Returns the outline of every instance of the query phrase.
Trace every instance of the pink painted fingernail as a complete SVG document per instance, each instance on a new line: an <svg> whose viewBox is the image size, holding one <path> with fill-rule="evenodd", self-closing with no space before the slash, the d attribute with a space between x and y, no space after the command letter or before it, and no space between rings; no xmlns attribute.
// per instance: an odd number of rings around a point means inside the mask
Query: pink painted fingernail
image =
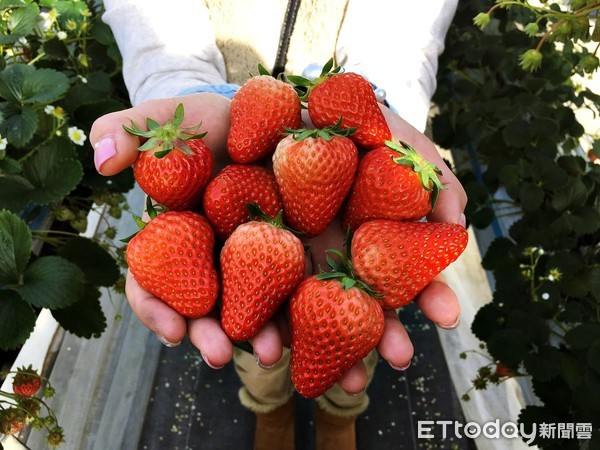
<svg viewBox="0 0 600 450"><path fill-rule="evenodd" d="M94 146L95 153L94 154L94 160L95 166L98 172L102 174L101 170L104 163L111 158L116 155L116 146L114 138L110 137L106 137L97 142Z"/></svg>
<svg viewBox="0 0 600 450"><path fill-rule="evenodd" d="M460 217L459 218L459 224L464 227L466 228L466 217L464 213L461 213Z"/></svg>

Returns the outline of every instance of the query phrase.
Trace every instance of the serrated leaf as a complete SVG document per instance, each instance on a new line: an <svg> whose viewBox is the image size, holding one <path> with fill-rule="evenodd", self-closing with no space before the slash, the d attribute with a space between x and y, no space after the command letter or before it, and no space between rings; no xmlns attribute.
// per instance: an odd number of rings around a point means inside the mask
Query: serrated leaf
<svg viewBox="0 0 600 450"><path fill-rule="evenodd" d="M491 355L505 364L509 366L518 366L530 351L528 338L522 331L514 329L503 329L491 335L487 342L487 348Z"/></svg>
<svg viewBox="0 0 600 450"><path fill-rule="evenodd" d="M84 1L78 0L60 0L55 2L53 6L58 13L58 17L59 23L63 26L70 20L80 23L84 20L83 12L87 10L87 6Z"/></svg>
<svg viewBox="0 0 600 450"><path fill-rule="evenodd" d="M600 228L600 211L596 208L592 206L583 206L572 210L570 216L572 223L573 229L578 236L594 233Z"/></svg>
<svg viewBox="0 0 600 450"><path fill-rule="evenodd" d="M72 191L79 183L83 176L83 169L80 162L76 158L76 152L72 143L64 139L55 139L49 143L39 148L31 157L27 158L23 165L23 176L31 183L32 189L30 196L30 202L42 205L61 199Z"/></svg>
<svg viewBox="0 0 600 450"><path fill-rule="evenodd" d="M528 374L542 381L546 381L559 374L561 365L561 358L560 351L554 347L542 346L535 352L529 353L524 360L524 365Z"/></svg>
<svg viewBox="0 0 600 450"><path fill-rule="evenodd" d="M16 289L26 301L37 307L53 309L66 307L78 301L83 292L85 276L79 267L63 258L58 256L45 256L39 258L29 265L25 271L23 279L23 284L19 285Z"/></svg>
<svg viewBox="0 0 600 450"><path fill-rule="evenodd" d="M565 342L574 349L583 349L588 348L591 342L600 339L600 324L598 323L587 322L579 325L569 330L565 335Z"/></svg>
<svg viewBox="0 0 600 450"><path fill-rule="evenodd" d="M18 148L24 147L32 138L38 127L38 118L36 112L29 106L23 106L22 109L8 113L0 126L2 133L12 145Z"/></svg>
<svg viewBox="0 0 600 450"><path fill-rule="evenodd" d="M522 207L524 211L534 211L538 209L542 204L544 199L545 194L543 189L536 185L531 183L524 182L520 185L519 192L519 196Z"/></svg>
<svg viewBox="0 0 600 450"><path fill-rule="evenodd" d="M33 189L31 185L26 179L19 175L8 175L6 176L0 176L0 192L2 192L2 196L0 196L0 209L6 209L15 212L20 212L29 202L30 198L30 194Z"/></svg>
<svg viewBox="0 0 600 450"><path fill-rule="evenodd" d="M37 69L33 66L22 64L11 64L4 69L0 74L0 95L7 100L21 105L28 104L44 104L49 103L57 99L65 93L70 85L67 77L64 73L51 69Z"/></svg>
<svg viewBox="0 0 600 450"><path fill-rule="evenodd" d="M25 270L30 256L32 241L31 233L25 222L20 219L14 214L3 209L0 213L0 285L9 285L18 283L21 275Z"/></svg>
<svg viewBox="0 0 600 450"><path fill-rule="evenodd" d="M10 290L0 290L0 349L8 350L18 347L24 343L30 335L35 326L36 318L36 314L33 308L19 296L17 292Z"/></svg>
<svg viewBox="0 0 600 450"><path fill-rule="evenodd" d="M12 158L8 157L4 157L3 159L0 159L0 172L2 172L10 174L14 174L18 173L22 171L22 165L16 160Z"/></svg>
<svg viewBox="0 0 600 450"><path fill-rule="evenodd" d="M72 238L59 250L58 255L74 263L84 272L87 282L95 286L113 286L121 275L117 264L113 257L99 244L89 239L83 238Z"/></svg>
<svg viewBox="0 0 600 450"><path fill-rule="evenodd" d="M39 9L38 5L34 3L30 3L25 7L14 9L8 16L7 24L11 34L18 36L25 36L32 33L39 14Z"/></svg>
<svg viewBox="0 0 600 450"><path fill-rule="evenodd" d="M92 286L87 285L83 294L79 300L70 306L60 309L51 311L53 316L65 330L79 337L88 339L99 337L106 328L106 319L99 300L100 296L100 291Z"/></svg>
<svg viewBox="0 0 600 450"><path fill-rule="evenodd" d="M580 178L570 177L569 181L564 184L563 188L554 193L552 197L552 206L555 210L560 211L581 206L585 204L587 197L587 191L584 183Z"/></svg>
<svg viewBox="0 0 600 450"><path fill-rule="evenodd" d="M506 320L505 315L497 306L491 303L488 303L480 308L477 312L471 326L471 329L474 335L479 339L486 342L494 333L502 329Z"/></svg>

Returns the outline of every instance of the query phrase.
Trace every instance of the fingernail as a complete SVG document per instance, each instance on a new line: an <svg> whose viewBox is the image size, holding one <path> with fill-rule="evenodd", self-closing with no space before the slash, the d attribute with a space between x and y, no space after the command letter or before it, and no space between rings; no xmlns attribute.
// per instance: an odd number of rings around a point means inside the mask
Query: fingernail
<svg viewBox="0 0 600 450"><path fill-rule="evenodd" d="M204 361L210 368L215 369L220 369L225 366L222 365L220 366L216 366L211 363L205 354L201 352L201 356Z"/></svg>
<svg viewBox="0 0 600 450"><path fill-rule="evenodd" d="M354 393L352 393L344 391L345 392L347 396L352 397L357 397L363 394L364 392L364 390L361 390L361 391Z"/></svg>
<svg viewBox="0 0 600 450"><path fill-rule="evenodd" d="M466 228L466 217L464 213L461 213L460 217L459 218L459 223L462 227Z"/></svg>
<svg viewBox="0 0 600 450"><path fill-rule="evenodd" d="M258 366L263 369L270 369L274 367L276 363L271 365L266 365L262 363L257 353L254 353L255 358Z"/></svg>
<svg viewBox="0 0 600 450"><path fill-rule="evenodd" d="M171 342L168 340L163 336L159 334L156 334L156 336L159 341L160 342L167 347L174 347L178 346L181 342Z"/></svg>
<svg viewBox="0 0 600 450"><path fill-rule="evenodd" d="M391 367L396 370L400 371L404 371L408 369L411 365L412 361L409 361L406 365L402 366L397 366L390 364Z"/></svg>
<svg viewBox="0 0 600 450"><path fill-rule="evenodd" d="M98 172L102 174L101 170L104 163L115 155L116 155L116 145L113 137L106 137L99 141L94 145L95 152L94 153L94 160L95 166Z"/></svg>
<svg viewBox="0 0 600 450"><path fill-rule="evenodd" d="M460 324L460 317L458 317L455 322L454 322L450 324L436 323L437 326L443 329L450 330L457 328Z"/></svg>

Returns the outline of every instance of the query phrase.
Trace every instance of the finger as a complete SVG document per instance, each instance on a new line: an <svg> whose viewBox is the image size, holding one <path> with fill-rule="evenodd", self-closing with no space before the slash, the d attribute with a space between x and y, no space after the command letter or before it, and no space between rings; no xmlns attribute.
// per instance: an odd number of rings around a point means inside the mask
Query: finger
<svg viewBox="0 0 600 450"><path fill-rule="evenodd" d="M338 385L349 395L355 395L365 390L368 379L366 368L363 361L361 359L345 373L338 381Z"/></svg>
<svg viewBox="0 0 600 450"><path fill-rule="evenodd" d="M280 360L283 354L283 345L282 340L278 326L273 321L269 321L254 337L250 339L254 352L255 357L259 366L265 368L271 368Z"/></svg>
<svg viewBox="0 0 600 450"><path fill-rule="evenodd" d="M459 319L461 310L459 302L457 297L453 290L448 286L442 274L440 274L429 283L419 295L415 301L425 316L439 327L446 329L451 329L456 328L459 324Z"/></svg>
<svg viewBox="0 0 600 450"><path fill-rule="evenodd" d="M221 368L231 361L233 357L233 345L228 337L221 328L220 320L216 317L210 315L195 319L188 320L188 331L190 340L200 351L202 357L209 367L216 369Z"/></svg>
<svg viewBox="0 0 600 450"><path fill-rule="evenodd" d="M140 138L131 134L124 130L123 126L131 127L132 123L136 124L145 131L147 118L151 118L162 125L173 118L174 111L179 103L183 104L185 113L184 120L182 126L187 127L202 123L199 132L208 132L204 139L206 143L218 160L226 153L224 146L225 142L224 138L229 127L228 114L229 100L219 95L206 93L192 95L165 99L152 100L131 108L105 115L97 119L92 126L90 133L90 142L94 149L94 159L96 168L102 175L113 175L123 170L131 165L137 157L140 144Z"/></svg>
<svg viewBox="0 0 600 450"><path fill-rule="evenodd" d="M129 271L126 280L126 295L132 309L143 325L152 330L165 345L174 346L180 343L185 336L187 329L186 320L174 310L162 301L143 289L137 282Z"/></svg>
<svg viewBox="0 0 600 450"><path fill-rule="evenodd" d="M410 366L412 358L414 354L414 347L406 330L400 321L395 310L384 310L385 324L384 333L377 347L379 354L389 363L391 367L397 370L405 370Z"/></svg>

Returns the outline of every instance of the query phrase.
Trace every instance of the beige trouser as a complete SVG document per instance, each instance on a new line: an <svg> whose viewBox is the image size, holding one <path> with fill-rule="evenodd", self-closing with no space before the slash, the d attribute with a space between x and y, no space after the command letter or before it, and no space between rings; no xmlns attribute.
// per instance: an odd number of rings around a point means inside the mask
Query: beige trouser
<svg viewBox="0 0 600 450"><path fill-rule="evenodd" d="M255 412L265 413L273 410L286 403L293 394L294 390L291 380L289 363L290 353L289 349L285 347L283 357L275 366L269 369L265 369L258 366L253 355L245 351L235 347L234 358L234 365L243 385L240 389L239 394L242 405ZM343 416L355 416L365 411L368 407L369 399L366 390L355 396L348 395L336 384L324 394L316 399L320 407L334 415ZM372 380L378 358L377 351L372 351L364 360L368 377L368 383Z"/></svg>

